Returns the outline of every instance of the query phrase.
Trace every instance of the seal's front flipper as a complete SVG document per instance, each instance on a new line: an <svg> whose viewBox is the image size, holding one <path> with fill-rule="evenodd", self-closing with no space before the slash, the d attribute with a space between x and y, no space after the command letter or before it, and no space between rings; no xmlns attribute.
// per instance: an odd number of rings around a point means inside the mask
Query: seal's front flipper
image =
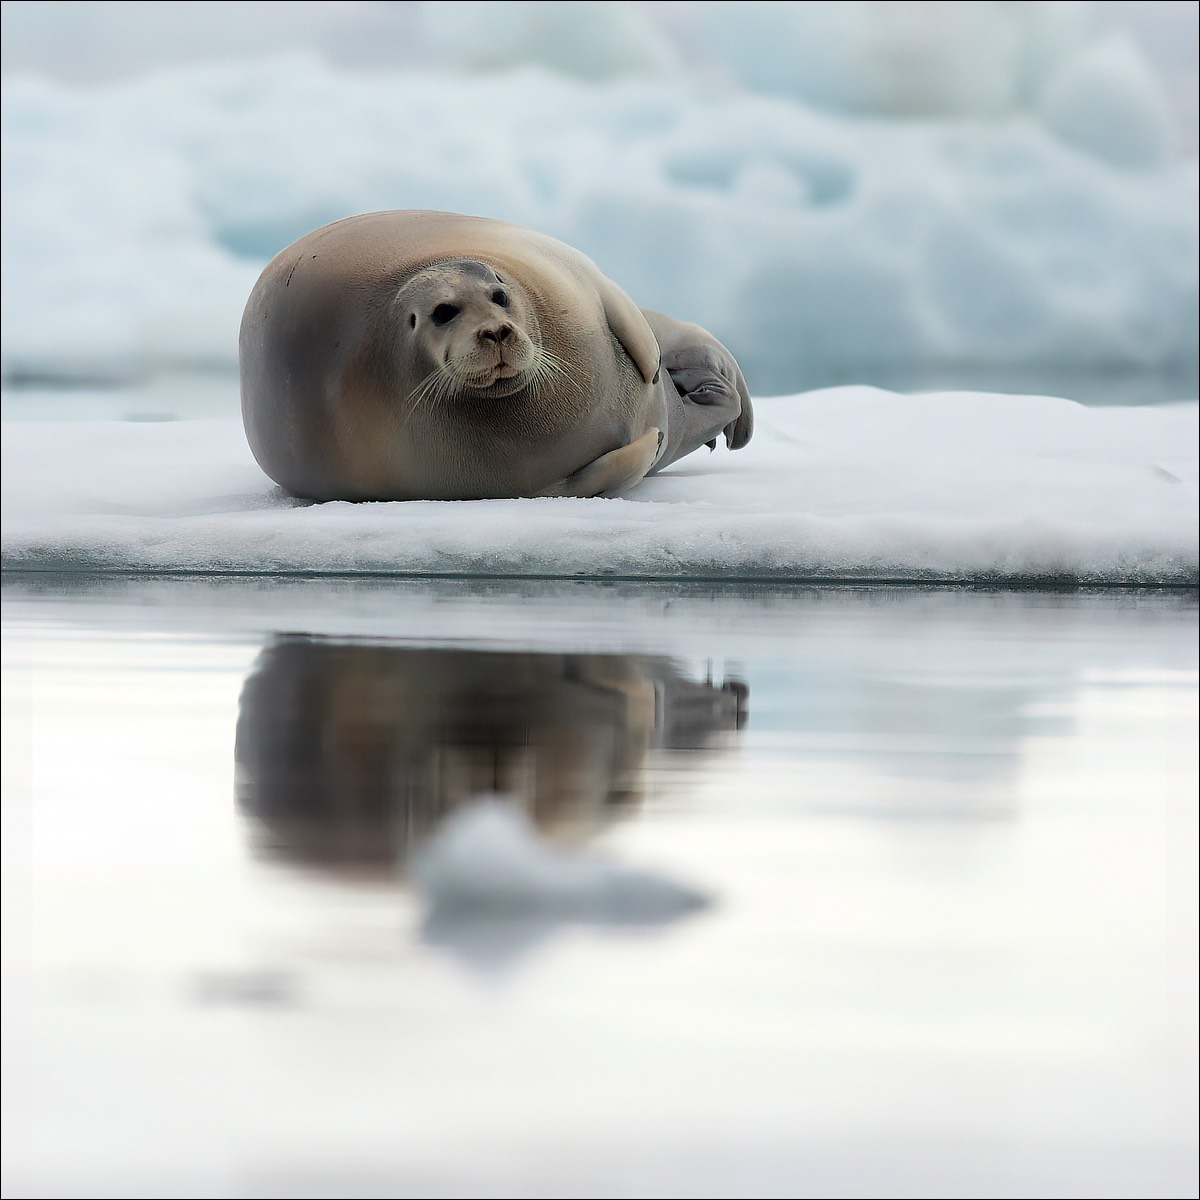
<svg viewBox="0 0 1200 1200"><path fill-rule="evenodd" d="M659 381L662 357L658 341L642 310L612 281L603 276L596 282L610 329L632 359L646 383L653 384Z"/></svg>
<svg viewBox="0 0 1200 1200"><path fill-rule="evenodd" d="M534 240L552 257L568 264L572 274L586 278L595 289L611 332L625 350L647 384L655 384L659 381L662 363L662 355L656 334L643 310L585 254L554 239L527 231L517 231L523 242Z"/></svg>
<svg viewBox="0 0 1200 1200"><path fill-rule="evenodd" d="M663 438L660 430L653 428L634 442L603 455L537 495L551 497L579 497L616 496L629 489L644 478L657 458Z"/></svg>

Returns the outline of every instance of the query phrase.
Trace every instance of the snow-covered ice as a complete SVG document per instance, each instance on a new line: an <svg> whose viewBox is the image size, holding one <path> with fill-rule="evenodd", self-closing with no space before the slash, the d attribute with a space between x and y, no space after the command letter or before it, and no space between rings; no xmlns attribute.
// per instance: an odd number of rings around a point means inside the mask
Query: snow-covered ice
<svg viewBox="0 0 1200 1200"><path fill-rule="evenodd" d="M756 400L756 435L743 451L698 451L618 499L518 499L497 501L303 504L282 494L256 467L237 418L174 421L7 421L3 446L3 562L6 569L196 572L756 579L987 580L1000 582L1195 583L1197 579L1197 404L1093 408L1063 399L978 393L905 396L859 386Z"/></svg>

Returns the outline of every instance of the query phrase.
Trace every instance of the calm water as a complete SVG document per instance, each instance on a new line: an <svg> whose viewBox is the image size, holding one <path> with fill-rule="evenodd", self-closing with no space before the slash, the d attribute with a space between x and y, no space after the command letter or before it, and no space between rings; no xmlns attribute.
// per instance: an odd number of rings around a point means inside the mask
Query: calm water
<svg viewBox="0 0 1200 1200"><path fill-rule="evenodd" d="M5 1195L104 1196L1183 1196L1196 1194L1197 610L1195 592L1012 593L946 589L763 589L546 583L8 579L4 586ZM638 870L708 897L704 908L608 915L550 904L532 921L436 922L407 864L479 790L518 796L548 853Z"/></svg>

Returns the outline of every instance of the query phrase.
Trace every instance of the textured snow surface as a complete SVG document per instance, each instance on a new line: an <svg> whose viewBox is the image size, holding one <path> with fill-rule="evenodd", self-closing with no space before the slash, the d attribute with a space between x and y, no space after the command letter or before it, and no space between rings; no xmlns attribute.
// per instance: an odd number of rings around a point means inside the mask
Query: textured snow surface
<svg viewBox="0 0 1200 1200"><path fill-rule="evenodd" d="M303 504L284 495L263 475L249 453L239 420L5 422L3 449L3 560L6 568L281 573L965 580L1195 583L1197 576L1197 404L1099 409L1056 398L975 393L905 396L858 386L757 400L754 440L740 452L699 450L619 499L529 499L497 501Z"/></svg>

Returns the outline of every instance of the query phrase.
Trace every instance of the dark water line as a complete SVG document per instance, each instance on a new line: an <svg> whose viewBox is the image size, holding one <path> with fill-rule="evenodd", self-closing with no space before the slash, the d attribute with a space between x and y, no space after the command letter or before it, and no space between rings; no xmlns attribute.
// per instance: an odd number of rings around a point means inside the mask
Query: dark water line
<svg viewBox="0 0 1200 1200"><path fill-rule="evenodd" d="M189 580L321 580L343 582L375 580L527 583L556 583L571 582L664 585L725 586L743 588L813 587L818 588L932 588L949 590L1035 592L1175 591L1200 592L1200 571L1186 569L1155 579L1119 579L1066 575L1011 576L984 574L958 577L943 575L912 576L862 575L804 575L788 573L688 575L599 573L541 574L466 572L271 570L242 569L218 571L185 568L166 570L123 567L103 567L92 564L65 565L0 560L0 572L4 577L102 581L106 579Z"/></svg>

